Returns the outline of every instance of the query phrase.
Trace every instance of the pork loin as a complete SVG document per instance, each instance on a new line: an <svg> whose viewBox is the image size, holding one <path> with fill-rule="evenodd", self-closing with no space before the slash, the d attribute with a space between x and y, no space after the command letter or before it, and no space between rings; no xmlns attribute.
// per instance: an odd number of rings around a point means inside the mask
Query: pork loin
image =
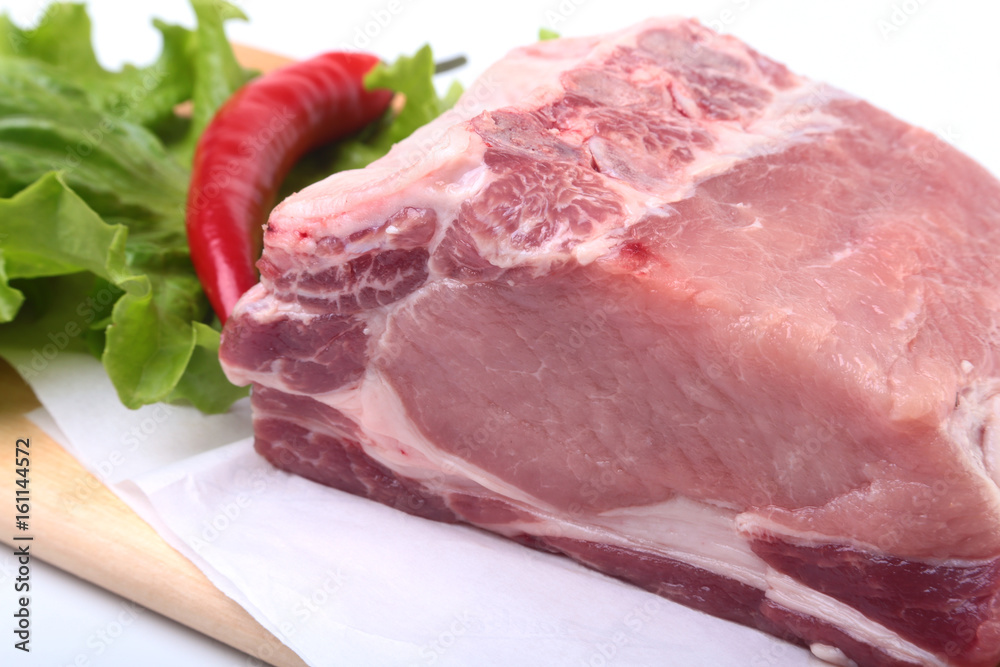
<svg viewBox="0 0 1000 667"><path fill-rule="evenodd" d="M827 659L864 665L995 665L1000 657L1000 274L1000 185L988 172L944 142L832 87L803 78L739 42L682 19L663 19L599 37L554 40L515 50L485 73L456 106L364 170L337 174L294 195L274 209L266 230L260 283L244 296L223 332L222 360L232 381L252 384L257 451L281 468L434 520L466 522L571 558L691 606L805 644Z"/></svg>

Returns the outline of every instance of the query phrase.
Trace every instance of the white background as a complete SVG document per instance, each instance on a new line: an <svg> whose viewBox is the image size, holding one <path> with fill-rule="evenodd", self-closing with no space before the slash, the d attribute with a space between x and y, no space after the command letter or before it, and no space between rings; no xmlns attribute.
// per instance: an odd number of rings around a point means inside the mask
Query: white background
<svg viewBox="0 0 1000 667"><path fill-rule="evenodd" d="M951 137L952 141L996 173L1000 173L1000 125L996 122L1000 90L1000 43L995 32L1000 20L1000 4L986 0L639 0L508 0L486 3L451 0L363 0L324 2L301 0L244 0L241 4L250 18L249 23L230 22L231 39L300 58L333 48L358 45L389 59L430 42L440 58L460 53L468 54L471 65L457 76L467 81L512 47L535 40L539 27L546 26L566 35L581 35L616 29L654 14L675 14L698 17L704 24L736 35L761 52L786 64L796 72L840 86L912 123ZM184 0L146 0L142 2L95 0L88 3L93 11L99 57L111 67L124 61L143 62L153 59L159 48L159 35L148 26L150 15L190 25L194 16ZM0 1L0 7L12 6L16 17L32 20L46 4L41 0Z"/></svg>
<svg viewBox="0 0 1000 667"><path fill-rule="evenodd" d="M313 3L302 0L248 0L242 4L251 22L230 24L229 35L235 41L301 58L332 48L357 45L389 59L430 42L439 58L465 53L471 62L458 76L466 82L511 47L535 40L539 26L550 27L567 36L617 29L652 14L695 15L706 24L736 35L799 73L833 83L909 121L940 134L1000 175L1000 126L997 121L1000 80L1000 43L995 34L1000 18L1000 3L938 0L808 2L800 0L748 0L627 2L623 0L504 1L497 3L455 2L440 0L395 0ZM35 653L24 659L0 643L0 663L35 665L174 665L182 661L209 666L247 665L245 657L148 612L134 614L127 603L61 572L35 564ZM148 25L151 15L191 25L194 15L183 0L129 2L91 1L99 57L108 66L151 60L159 50L159 35ZM41 15L45 2L0 2L22 25ZM0 617L6 617L4 602L14 596L8 591L11 560L8 555L0 561ZM124 630L109 642L100 637L116 633L119 625ZM9 632L0 621L0 638Z"/></svg>

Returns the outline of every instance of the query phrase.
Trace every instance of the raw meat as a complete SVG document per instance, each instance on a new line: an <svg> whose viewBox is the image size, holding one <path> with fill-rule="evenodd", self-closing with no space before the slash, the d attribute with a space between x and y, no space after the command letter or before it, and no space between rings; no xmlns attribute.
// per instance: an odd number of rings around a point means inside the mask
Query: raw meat
<svg viewBox="0 0 1000 667"><path fill-rule="evenodd" d="M257 450L279 467L433 520L467 522L572 558L686 604L804 644L829 661L867 665L995 665L1000 657L1000 327L1000 183L946 143L840 91L802 78L739 42L682 19L652 20L613 35L538 43L515 51L486 72L455 107L365 170L337 174L277 206L267 226L260 284L245 295L224 331L222 358L232 380L252 384Z"/></svg>

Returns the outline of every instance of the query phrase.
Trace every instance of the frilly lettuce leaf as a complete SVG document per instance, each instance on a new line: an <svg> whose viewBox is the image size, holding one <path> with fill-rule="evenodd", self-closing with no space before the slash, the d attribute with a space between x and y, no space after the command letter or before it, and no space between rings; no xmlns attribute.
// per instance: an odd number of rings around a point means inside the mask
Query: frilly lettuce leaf
<svg viewBox="0 0 1000 667"><path fill-rule="evenodd" d="M161 55L152 65L108 71L99 64L92 49L90 21L82 4L53 4L35 29L22 29L0 15L0 347L27 349L40 359L60 349L88 349L99 355L123 403L132 408L159 401L186 401L207 412L223 411L246 391L227 382L217 359L219 333L190 261L184 228L184 212L191 152L201 132L216 110L250 75L238 66L223 32L223 21L243 15L234 7L214 0L193 0L199 26L194 30L156 22L164 41ZM175 105L189 99L194 102L190 121L175 115ZM18 369L24 374L45 372L45 362Z"/></svg>

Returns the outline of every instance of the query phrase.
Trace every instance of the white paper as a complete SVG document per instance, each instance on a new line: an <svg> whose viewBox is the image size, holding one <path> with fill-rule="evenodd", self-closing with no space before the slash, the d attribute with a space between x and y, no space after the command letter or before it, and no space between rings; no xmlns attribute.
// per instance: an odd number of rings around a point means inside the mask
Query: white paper
<svg viewBox="0 0 1000 667"><path fill-rule="evenodd" d="M756 631L697 612L579 566L568 559L536 551L472 528L424 520L274 469L253 451L245 405L230 415L207 417L185 408L174 408L120 464L107 469L115 443L153 413L122 410L99 362L83 355L63 353L30 382L47 412L32 417L70 447L75 456L228 594L311 665L589 665L820 665L808 652Z"/></svg>

